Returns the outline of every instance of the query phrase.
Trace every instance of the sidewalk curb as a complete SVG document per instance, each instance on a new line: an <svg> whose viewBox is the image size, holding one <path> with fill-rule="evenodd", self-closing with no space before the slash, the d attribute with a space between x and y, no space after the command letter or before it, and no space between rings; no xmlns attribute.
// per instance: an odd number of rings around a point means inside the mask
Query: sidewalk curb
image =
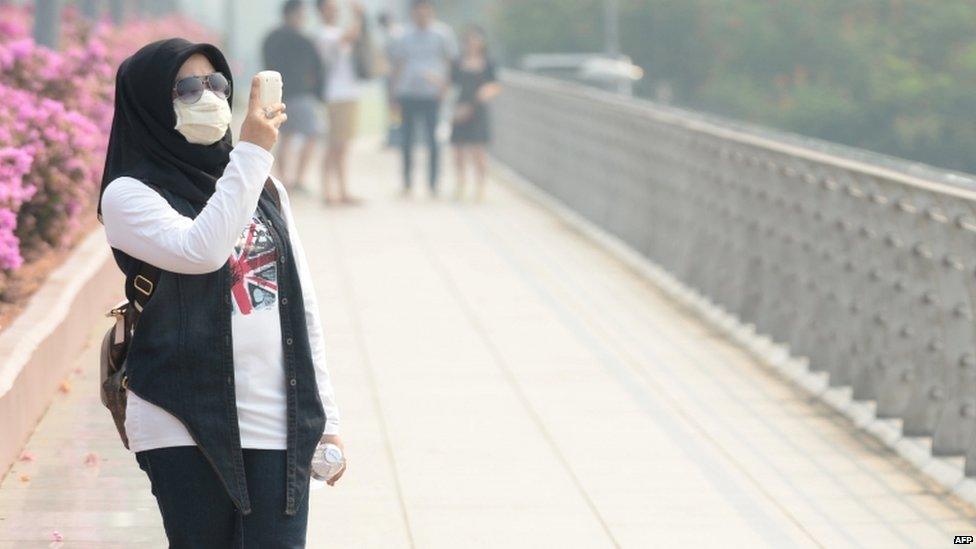
<svg viewBox="0 0 976 549"><path fill-rule="evenodd" d="M26 308L0 335L0 433L0 481L6 475L39 421L56 395L61 381L67 376L69 367L90 338L97 319L118 299L122 285L122 277L111 258L103 230L99 227L82 240L59 267L52 271L42 286L30 299Z"/></svg>
<svg viewBox="0 0 976 549"><path fill-rule="evenodd" d="M622 241L583 217L500 162L492 157L491 170L499 181L547 210L635 270L672 299L695 314L747 352L761 364L789 382L844 416L859 429L896 453L914 466L920 473L971 505L976 506L976 478L965 477L963 459L932 456L930 439L926 437L906 437L901 434L901 420L876 418L874 402L852 401L850 387L829 387L826 373L809 371L806 358L792 356L787 347L773 342L767 337L755 332L754 326L745 324L669 273Z"/></svg>

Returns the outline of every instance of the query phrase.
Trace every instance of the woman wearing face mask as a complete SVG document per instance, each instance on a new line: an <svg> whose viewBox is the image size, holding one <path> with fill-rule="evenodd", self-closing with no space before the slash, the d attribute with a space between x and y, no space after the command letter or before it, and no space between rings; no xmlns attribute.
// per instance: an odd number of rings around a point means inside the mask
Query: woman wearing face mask
<svg viewBox="0 0 976 549"><path fill-rule="evenodd" d="M287 120L283 103L264 110L259 106L257 78L251 82L250 102L236 147L230 134L232 79L228 64L216 46L172 39L147 45L122 63L117 74L115 112L101 190L99 214L116 261L126 277L125 293L141 312L126 358L128 379L125 431L139 467L148 475L171 547L304 547L307 522L310 463L316 444L322 439L343 447L338 435L339 415L324 358L322 330L305 254L295 228L285 188L270 175L279 126Z"/></svg>

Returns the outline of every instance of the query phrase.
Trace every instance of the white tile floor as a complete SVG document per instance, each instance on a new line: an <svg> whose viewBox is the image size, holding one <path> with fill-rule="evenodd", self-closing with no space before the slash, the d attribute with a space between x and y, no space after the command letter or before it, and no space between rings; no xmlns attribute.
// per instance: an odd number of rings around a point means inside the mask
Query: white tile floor
<svg viewBox="0 0 976 549"><path fill-rule="evenodd" d="M356 152L354 189L368 200L358 208L324 210L310 199L296 199L297 216L316 277L351 469L338 487L312 491L309 547L360 548L762 546L942 547L952 544L952 535L976 533L976 512L921 479L907 464L774 376L672 303L617 261L544 212L501 187L493 187L484 205L427 200L421 188L413 201L396 199L396 157L364 144ZM0 487L0 547L48 547L52 529L64 534L60 547L153 547L166 545L147 480L121 446L95 391L95 346L80 357L71 393L59 395L28 445L37 460L18 463ZM88 451L101 456L100 467L82 464Z"/></svg>

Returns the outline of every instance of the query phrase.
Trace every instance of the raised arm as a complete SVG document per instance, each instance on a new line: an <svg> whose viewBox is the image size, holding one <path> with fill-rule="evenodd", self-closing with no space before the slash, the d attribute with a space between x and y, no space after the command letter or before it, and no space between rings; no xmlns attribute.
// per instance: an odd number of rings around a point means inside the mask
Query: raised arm
<svg viewBox="0 0 976 549"><path fill-rule="evenodd" d="M351 44L357 41L365 30L364 19L365 21L365 11L362 5L358 2L352 2L351 7L353 14L353 21L344 32L341 38L342 41L348 44Z"/></svg>
<svg viewBox="0 0 976 549"><path fill-rule="evenodd" d="M190 218L179 213L157 192L132 177L121 177L114 180L107 186L102 199L103 222L109 244L135 258L151 264L161 269L184 274L202 274L217 270L228 260L242 229L250 219L255 210L264 183L269 175L273 160L271 153L252 143L240 142L231 153L231 160L216 186L216 190L196 218Z"/></svg>
<svg viewBox="0 0 976 549"><path fill-rule="evenodd" d="M198 215L192 219L179 213L157 192L131 177L118 177L108 185L102 197L102 218L109 244L135 258L149 263L161 269L184 274L201 274L217 270L227 261L241 231L255 210L262 188L270 173L274 158L270 151L277 139L278 128L287 118L282 104L272 107L278 114L268 119L259 105L259 81L256 76L252 81L249 109L241 129L241 140L230 153L230 159L211 196Z"/></svg>

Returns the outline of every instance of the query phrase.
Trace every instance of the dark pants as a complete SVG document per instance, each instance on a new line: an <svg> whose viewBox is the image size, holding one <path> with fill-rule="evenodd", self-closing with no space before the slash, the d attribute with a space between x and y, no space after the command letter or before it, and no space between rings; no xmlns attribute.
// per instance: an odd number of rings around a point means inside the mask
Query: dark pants
<svg viewBox="0 0 976 549"><path fill-rule="evenodd" d="M140 467L148 476L159 507L170 546L175 549L190 548L212 549L229 548L305 548L309 499L305 498L296 515L290 517L284 513L285 503L286 451L279 450L244 449L243 454L248 491L253 511L244 517L239 513L228 496L218 477L197 446L176 446L136 452L135 457Z"/></svg>
<svg viewBox="0 0 976 549"><path fill-rule="evenodd" d="M439 156L439 148L436 137L440 100L435 98L400 97L399 101L402 112L402 142L404 186L409 189L411 182L411 178L413 163L413 144L415 137L415 126L418 120L424 124L424 133L429 151L429 159L428 178L431 189L436 190L438 176Z"/></svg>

